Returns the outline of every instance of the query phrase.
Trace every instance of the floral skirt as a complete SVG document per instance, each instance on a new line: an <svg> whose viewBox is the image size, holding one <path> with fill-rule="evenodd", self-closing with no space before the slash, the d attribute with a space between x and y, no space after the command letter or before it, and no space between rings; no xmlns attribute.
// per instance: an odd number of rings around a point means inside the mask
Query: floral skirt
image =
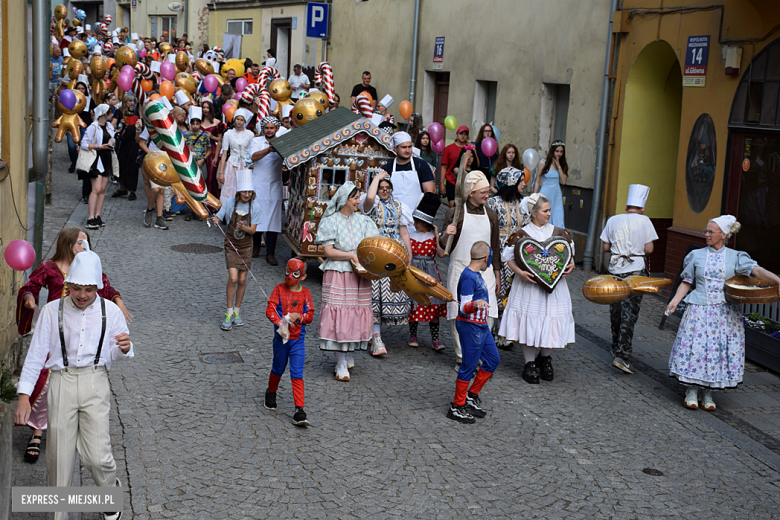
<svg viewBox="0 0 780 520"><path fill-rule="evenodd" d="M745 332L739 305L732 303L723 303L715 305L699 305L689 304L683 316L671 353L669 363L670 376L675 377L681 382L710 388L725 388L736 387L743 380L745 353Z"/></svg>

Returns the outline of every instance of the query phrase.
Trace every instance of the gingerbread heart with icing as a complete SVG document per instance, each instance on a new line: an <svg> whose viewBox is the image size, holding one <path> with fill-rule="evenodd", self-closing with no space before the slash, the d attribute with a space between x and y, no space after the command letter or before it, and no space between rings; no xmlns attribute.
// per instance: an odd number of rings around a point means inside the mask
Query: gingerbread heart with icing
<svg viewBox="0 0 780 520"><path fill-rule="evenodd" d="M548 293L552 292L563 277L563 273L572 258L572 251L570 243L566 238L559 236L552 236L546 240L541 242L529 237L520 238L515 245L515 259L520 269L531 273L539 286Z"/></svg>

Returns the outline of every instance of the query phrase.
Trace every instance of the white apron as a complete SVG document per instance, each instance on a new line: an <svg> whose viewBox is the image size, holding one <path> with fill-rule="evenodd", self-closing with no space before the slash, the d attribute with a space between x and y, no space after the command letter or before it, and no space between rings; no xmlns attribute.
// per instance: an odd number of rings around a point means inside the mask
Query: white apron
<svg viewBox="0 0 780 520"><path fill-rule="evenodd" d="M390 179L393 185L393 197L407 205L413 211L416 209L422 195L422 191L413 158L409 161L412 169L405 171L396 171L396 159L393 160L393 167ZM410 225L410 230L414 227Z"/></svg>
<svg viewBox="0 0 780 520"><path fill-rule="evenodd" d="M263 210L262 219L255 232L282 232L283 181L282 176L282 159L277 153L272 152L259 161L255 161L252 176L256 198ZM271 146L263 137L260 143L253 143L252 152L263 150Z"/></svg>
<svg viewBox="0 0 780 520"><path fill-rule="evenodd" d="M471 262L470 251L473 244L479 241L491 242L491 232L490 221L486 213L479 215L469 214L465 206L461 209L465 212L460 236L456 247L451 251L448 272L448 288L453 295L457 297L457 288L460 277L463 271ZM489 317L498 318L498 310L496 296L496 280L492 265L480 274L487 285L489 295ZM450 301L447 305L447 319L452 320L457 318L459 303Z"/></svg>

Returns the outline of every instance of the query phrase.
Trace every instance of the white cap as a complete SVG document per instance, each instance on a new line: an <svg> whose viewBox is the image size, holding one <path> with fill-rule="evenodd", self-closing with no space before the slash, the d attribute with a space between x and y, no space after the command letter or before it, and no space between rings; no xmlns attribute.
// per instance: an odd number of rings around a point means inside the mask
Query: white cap
<svg viewBox="0 0 780 520"><path fill-rule="evenodd" d="M70 53L69 52L68 47L64 47L63 49L62 47L62 55L67 58L68 57L70 57Z"/></svg>
<svg viewBox="0 0 780 520"><path fill-rule="evenodd" d="M394 103L394 99L389 95L385 95L380 102L385 108L390 108L390 106Z"/></svg>
<svg viewBox="0 0 780 520"><path fill-rule="evenodd" d="M245 121L245 125L248 124L252 117L252 113L248 110L245 108L238 108L234 113L234 119L236 118L235 117L239 116L243 117Z"/></svg>
<svg viewBox="0 0 780 520"><path fill-rule="evenodd" d="M715 222L719 226L723 233L728 235L731 231L731 229L734 225L736 221L736 217L729 215L721 215L721 216L711 219L710 222Z"/></svg>
<svg viewBox="0 0 780 520"><path fill-rule="evenodd" d="M108 104L100 103L102 104L97 105L94 110L94 117L96 121L99 117L100 117L108 112L109 112L110 108Z"/></svg>
<svg viewBox="0 0 780 520"><path fill-rule="evenodd" d="M236 173L236 192L246 191L250 191L254 192L254 189L252 179L252 170L238 170Z"/></svg>
<svg viewBox="0 0 780 520"><path fill-rule="evenodd" d="M393 146L396 147L402 144L407 142L411 143L412 139L410 135L406 132L398 132L393 135Z"/></svg>
<svg viewBox="0 0 780 520"><path fill-rule="evenodd" d="M629 184L628 196L626 204L628 206L633 206L641 208L644 208L650 191L649 187L639 184Z"/></svg>
<svg viewBox="0 0 780 520"><path fill-rule="evenodd" d="M292 105L286 105L282 107L282 117L285 118L290 117L290 115L292 111L294 106Z"/></svg>
<svg viewBox="0 0 780 520"><path fill-rule="evenodd" d="M154 72L161 72L161 63L158 61L152 61L150 67L151 71Z"/></svg>
<svg viewBox="0 0 780 520"><path fill-rule="evenodd" d="M118 37L116 36L115 35L112 39L112 43L120 44L121 43Z"/></svg>
<svg viewBox="0 0 780 520"><path fill-rule="evenodd" d="M64 282L85 286L96 285L98 290L103 288L102 275L102 264L98 255L90 250L86 250L76 254L70 266L69 271Z"/></svg>
<svg viewBox="0 0 780 520"><path fill-rule="evenodd" d="M202 120L202 108L197 106L191 106L189 109L189 118L190 120L195 119Z"/></svg>
<svg viewBox="0 0 780 520"><path fill-rule="evenodd" d="M184 91L180 90L175 92L175 98L178 105L183 105L191 101L190 99Z"/></svg>

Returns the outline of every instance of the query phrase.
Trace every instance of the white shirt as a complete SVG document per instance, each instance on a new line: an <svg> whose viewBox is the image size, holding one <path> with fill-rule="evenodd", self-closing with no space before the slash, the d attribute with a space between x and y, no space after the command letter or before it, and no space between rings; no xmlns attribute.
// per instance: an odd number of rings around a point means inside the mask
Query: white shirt
<svg viewBox="0 0 780 520"><path fill-rule="evenodd" d="M139 138L145 142L148 141L148 147L150 152L161 151L157 146L153 139L150 139L150 135L147 128L144 128Z"/></svg>
<svg viewBox="0 0 780 520"><path fill-rule="evenodd" d="M268 58L265 64L266 67L276 67L277 60L273 57L269 58Z"/></svg>
<svg viewBox="0 0 780 520"><path fill-rule="evenodd" d="M298 94L304 89L309 87L310 83L308 76L303 72L299 75L292 74L288 80L292 88L292 99L297 100L298 98Z"/></svg>
<svg viewBox="0 0 780 520"><path fill-rule="evenodd" d="M58 318L58 311L60 300L54 300L43 307L33 335L18 386L18 393L31 394L42 369L64 370L59 333ZM70 296L64 296L63 329L65 339L69 368L93 366L102 327L101 308L98 297L84 312L76 307ZM134 357L132 344L127 354L123 353L116 344L116 335L129 332L126 321L118 306L110 301L106 300L106 330L98 366L105 366L109 371L113 360L128 360Z"/></svg>
<svg viewBox="0 0 780 520"><path fill-rule="evenodd" d="M646 244L658 239L656 232L649 218L636 212L612 216L608 221L600 237L603 242L611 244L610 250L611 254L609 269L610 274L621 274L631 272L640 271L645 268L644 249Z"/></svg>

